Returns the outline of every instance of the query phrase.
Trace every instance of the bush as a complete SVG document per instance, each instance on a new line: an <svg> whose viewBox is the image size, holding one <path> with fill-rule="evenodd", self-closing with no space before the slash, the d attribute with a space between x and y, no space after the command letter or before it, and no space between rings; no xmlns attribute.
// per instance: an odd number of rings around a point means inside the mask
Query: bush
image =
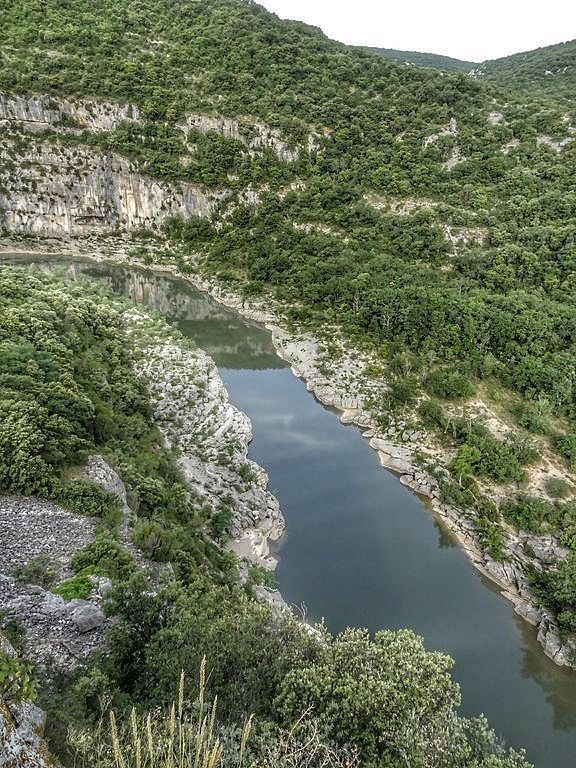
<svg viewBox="0 0 576 768"><path fill-rule="evenodd" d="M474 386L467 376L460 372L449 368L440 368L430 373L425 382L425 386L428 392L440 398L450 400L460 398L467 398L473 395L475 390Z"/></svg>
<svg viewBox="0 0 576 768"><path fill-rule="evenodd" d="M532 577L533 591L555 614L562 631L566 633L574 632L576 628L576 553L571 553L567 558L558 564L555 568L545 571L535 572Z"/></svg>
<svg viewBox="0 0 576 768"><path fill-rule="evenodd" d="M4 653L0 651L0 700L5 699L11 702L32 701L36 698L37 687L31 676L29 666L24 662L16 658L10 658Z"/></svg>
<svg viewBox="0 0 576 768"><path fill-rule="evenodd" d="M289 727L304 711L311 710L322 731L338 746L350 746L358 748L362 765L433 765L435 754L439 759L450 738L452 712L460 703L459 688L448 675L453 661L443 654L425 651L421 639L408 630L377 632L372 642L367 631L349 629L335 638L327 638L326 647L315 662L299 665L284 678L275 703L284 724Z"/></svg>
<svg viewBox="0 0 576 768"><path fill-rule="evenodd" d="M461 447L450 468L457 476L469 474L489 477L500 483L508 482L513 480L522 481L525 477L515 447L508 443L501 442L488 434L479 434L472 432L467 438L467 442Z"/></svg>
<svg viewBox="0 0 576 768"><path fill-rule="evenodd" d="M391 407L402 406L407 405L414 402L417 396L419 390L417 380L413 377L397 377L389 384L389 388L386 397L388 402Z"/></svg>
<svg viewBox="0 0 576 768"><path fill-rule="evenodd" d="M113 579L124 580L130 577L135 572L135 564L129 553L116 541L106 534L101 534L72 557L71 566L76 573L89 569L96 573L105 575Z"/></svg>
<svg viewBox="0 0 576 768"><path fill-rule="evenodd" d="M278 588L277 581L274 572L260 566L255 565L250 567L249 572L250 581L255 585L262 585L269 589L273 590Z"/></svg>
<svg viewBox="0 0 576 768"><path fill-rule="evenodd" d="M542 408L538 403L530 402L522 405L518 415L518 422L522 427L530 432L537 434L545 434L549 428L549 423L548 414L542 410Z"/></svg>
<svg viewBox="0 0 576 768"><path fill-rule="evenodd" d="M233 517L232 509L226 505L222 505L219 510L213 513L209 520L210 533L218 540L221 541L229 532Z"/></svg>
<svg viewBox="0 0 576 768"><path fill-rule="evenodd" d="M534 533L542 533L545 526L552 511L552 507L547 501L534 497L526 496L522 496L513 502L506 503L502 508L502 513L506 519L520 529Z"/></svg>
<svg viewBox="0 0 576 768"><path fill-rule="evenodd" d="M101 518L111 525L117 525L121 518L121 510L118 498L94 483L83 479L73 479L56 483L52 495L54 500L62 506L78 514L88 516Z"/></svg>
<svg viewBox="0 0 576 768"><path fill-rule="evenodd" d="M576 434L570 434L566 435L555 435L552 439L552 444L560 454L567 462L569 464L570 468L576 471Z"/></svg>
<svg viewBox="0 0 576 768"><path fill-rule="evenodd" d="M442 406L437 401L431 400L423 400L418 407L418 412L425 426L437 428L445 426L446 418Z"/></svg>
<svg viewBox="0 0 576 768"><path fill-rule="evenodd" d="M137 524L133 533L133 540L136 546L139 547L148 558L160 562L165 562L169 560L173 552L174 540L172 533L164 528L160 523L150 520L146 520Z"/></svg>
<svg viewBox="0 0 576 768"><path fill-rule="evenodd" d="M573 493L573 488L567 481L560 477L551 477L546 480L545 485L546 490L549 496L553 498L565 498Z"/></svg>
<svg viewBox="0 0 576 768"><path fill-rule="evenodd" d="M74 576L64 581L52 589L52 592L61 596L66 602L76 598L85 599L89 596L93 589L93 584L88 574L84 573L79 573Z"/></svg>
<svg viewBox="0 0 576 768"><path fill-rule="evenodd" d="M39 585L44 588L49 588L54 582L58 574L58 568L48 555L44 554L39 554L31 559L25 564L17 568L15 572L16 578L23 583Z"/></svg>

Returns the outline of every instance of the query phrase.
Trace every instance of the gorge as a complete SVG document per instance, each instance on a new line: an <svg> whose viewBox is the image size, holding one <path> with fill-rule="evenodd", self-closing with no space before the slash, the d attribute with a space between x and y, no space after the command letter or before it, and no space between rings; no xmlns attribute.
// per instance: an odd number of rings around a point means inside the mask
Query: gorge
<svg viewBox="0 0 576 768"><path fill-rule="evenodd" d="M280 502L287 526L285 537L275 548L278 557L277 582L283 597L310 621L325 620L329 629L336 632L348 626L367 626L371 629L409 627L426 637L426 647L446 651L456 660L454 675L462 687L465 715L483 713L512 746L525 746L535 766L571 766L576 742L576 710L572 700L573 672L552 663L542 654L533 630L514 614L511 604L500 596L497 587L474 571L446 526L391 473L379 467L377 457L356 428L341 425L336 414L318 404L276 354L268 332L218 304L180 279L132 267L65 258L28 255L2 256L2 263L35 264L39 270L64 270L70 280L84 275L102 282L121 295L158 311L215 360L233 403L251 417L254 433L249 455L268 471L271 489Z"/></svg>

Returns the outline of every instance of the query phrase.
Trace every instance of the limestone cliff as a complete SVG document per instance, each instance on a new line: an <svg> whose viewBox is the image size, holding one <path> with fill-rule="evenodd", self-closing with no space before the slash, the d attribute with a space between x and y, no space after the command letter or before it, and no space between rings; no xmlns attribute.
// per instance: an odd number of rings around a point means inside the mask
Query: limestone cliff
<svg viewBox="0 0 576 768"><path fill-rule="evenodd" d="M210 192L190 183L168 184L154 180L139 173L135 165L121 157L80 146L63 146L47 141L26 142L18 138L0 136L0 225L11 234L31 234L46 237L64 237L105 233L117 230L157 229L165 218L171 216L211 216L222 194Z"/></svg>
<svg viewBox="0 0 576 768"><path fill-rule="evenodd" d="M71 101L64 99L58 99L45 95L16 96L0 93L0 127L19 123L24 130L35 133L54 128L63 132L77 132L84 129L94 133L114 131L122 122L138 122L140 118L138 107L130 104L117 104L84 100Z"/></svg>

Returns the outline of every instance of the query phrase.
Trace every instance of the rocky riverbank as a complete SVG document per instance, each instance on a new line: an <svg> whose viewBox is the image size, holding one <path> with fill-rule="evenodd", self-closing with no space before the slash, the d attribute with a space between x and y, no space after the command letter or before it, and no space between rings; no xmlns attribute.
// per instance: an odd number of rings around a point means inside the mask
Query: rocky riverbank
<svg viewBox="0 0 576 768"><path fill-rule="evenodd" d="M535 604L529 590L526 571L531 564L540 567L564 556L565 552L552 537L534 536L505 528L505 559L501 562L493 560L482 548L482 536L471 513L442 502L437 476L443 473L453 454L438 445L430 435L411 428L405 421L392 419L385 430L379 425L370 407L370 400L383 394L382 383L366 375L367 366L374 362L368 354L348 347L334 328L330 343L332 349L328 352L325 343L312 335L289 331L282 319L281 308L258 300L249 301L198 274L183 275L171 264L154 265L153 269L178 275L229 308L233 309L246 318L264 324L271 333L276 352L289 363L294 373L305 381L307 388L325 405L339 410L342 423L358 425L378 455L382 466L398 474L400 482L417 493L448 527L459 542L476 568L500 587L503 595L513 603L517 613L537 628L538 639L546 654L559 665L574 666L576 643L573 639L563 642L554 619L548 611ZM68 242L65 251L56 240L52 249L47 242L44 247L62 255L89 257L101 261L137 263L130 255L130 244L117 241L110 243L79 241ZM497 503L504 498L497 489L486 486L482 490ZM497 420L483 402L478 405L497 424ZM533 473L542 485L542 471ZM538 492L539 486L532 482L529 490Z"/></svg>
<svg viewBox="0 0 576 768"><path fill-rule="evenodd" d="M229 533L231 538L226 546L242 560L273 570L277 561L270 556L268 542L279 538L284 530L284 522L277 499L267 490L268 480L266 472L246 455L253 432L249 418L231 404L214 361L202 350L182 346L169 337L155 336L149 328L149 318L134 309L125 315L134 336L139 336L140 359L135 369L146 383L154 409L154 420L169 447L175 447L179 453L178 463L192 492L215 512L227 509L231 514Z"/></svg>

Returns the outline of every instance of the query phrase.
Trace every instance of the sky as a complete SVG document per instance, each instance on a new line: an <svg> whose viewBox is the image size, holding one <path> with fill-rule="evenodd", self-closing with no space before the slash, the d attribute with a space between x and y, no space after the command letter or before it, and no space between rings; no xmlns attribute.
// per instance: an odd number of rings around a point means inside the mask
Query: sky
<svg viewBox="0 0 576 768"><path fill-rule="evenodd" d="M477 62L576 38L576 0L455 0L256 0L283 18L298 19L320 27L329 37L350 44L431 52Z"/></svg>

